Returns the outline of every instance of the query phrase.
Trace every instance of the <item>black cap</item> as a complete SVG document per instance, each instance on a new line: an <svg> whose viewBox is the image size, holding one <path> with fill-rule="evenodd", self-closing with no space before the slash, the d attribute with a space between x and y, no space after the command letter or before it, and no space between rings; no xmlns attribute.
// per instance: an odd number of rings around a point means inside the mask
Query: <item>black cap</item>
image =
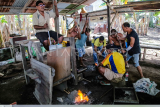
<svg viewBox="0 0 160 107"><path fill-rule="evenodd" d="M105 39L103 38L105 37L101 36L100 35L99 40L103 41Z"/></svg>
<svg viewBox="0 0 160 107"><path fill-rule="evenodd" d="M39 4L39 3L43 3L43 1L39 0L36 2L36 6L40 5Z"/></svg>
<svg viewBox="0 0 160 107"><path fill-rule="evenodd" d="M112 44L108 44L106 47L106 49L114 48L114 45Z"/></svg>

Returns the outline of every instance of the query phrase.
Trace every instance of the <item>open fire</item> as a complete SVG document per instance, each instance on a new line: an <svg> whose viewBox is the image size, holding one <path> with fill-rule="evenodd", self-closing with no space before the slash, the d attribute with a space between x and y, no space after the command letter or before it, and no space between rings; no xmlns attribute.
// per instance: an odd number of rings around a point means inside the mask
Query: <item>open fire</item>
<svg viewBox="0 0 160 107"><path fill-rule="evenodd" d="M79 104L83 103L83 104L88 102L89 100L88 96L85 94L83 94L79 89L77 94L79 95L75 98L75 103Z"/></svg>

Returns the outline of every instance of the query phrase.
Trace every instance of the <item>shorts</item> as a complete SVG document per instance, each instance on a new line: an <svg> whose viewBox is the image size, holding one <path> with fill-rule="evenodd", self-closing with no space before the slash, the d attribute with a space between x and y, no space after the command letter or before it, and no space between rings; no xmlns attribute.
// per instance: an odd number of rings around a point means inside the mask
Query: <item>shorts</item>
<svg viewBox="0 0 160 107"><path fill-rule="evenodd" d="M106 67L104 75L108 80L112 80L116 78L122 78L123 76L123 74L114 73L114 72L107 68Z"/></svg>
<svg viewBox="0 0 160 107"><path fill-rule="evenodd" d="M37 33L36 33L35 37L36 35L37 39L39 39L42 44L43 44L45 40L48 40L49 35L48 37L48 32L39 32ZM52 37L56 42L57 40L57 32L53 31L49 31L50 33L50 37ZM59 38L64 35L58 34L58 38Z"/></svg>
<svg viewBox="0 0 160 107"><path fill-rule="evenodd" d="M135 54L134 53L131 57L128 53L127 56L126 62L127 61L131 60L129 59L133 57L134 59L133 58L134 66L137 67L139 66L139 53Z"/></svg>
<svg viewBox="0 0 160 107"><path fill-rule="evenodd" d="M85 51L84 47L82 48L76 48L78 52L79 56L79 57L83 57L84 53L85 55Z"/></svg>

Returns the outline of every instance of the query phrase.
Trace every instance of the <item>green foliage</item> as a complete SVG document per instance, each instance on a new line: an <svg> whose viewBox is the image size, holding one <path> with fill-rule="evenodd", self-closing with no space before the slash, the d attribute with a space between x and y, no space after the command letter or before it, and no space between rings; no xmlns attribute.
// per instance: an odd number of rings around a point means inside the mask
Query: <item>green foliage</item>
<svg viewBox="0 0 160 107"><path fill-rule="evenodd" d="M122 3L126 2L124 1L126 0L121 0Z"/></svg>
<svg viewBox="0 0 160 107"><path fill-rule="evenodd" d="M152 15L156 17L160 15L160 11L158 11L154 13L156 14Z"/></svg>
<svg viewBox="0 0 160 107"><path fill-rule="evenodd" d="M7 23L6 19L5 21L5 17L4 14L1 18L1 23Z"/></svg>

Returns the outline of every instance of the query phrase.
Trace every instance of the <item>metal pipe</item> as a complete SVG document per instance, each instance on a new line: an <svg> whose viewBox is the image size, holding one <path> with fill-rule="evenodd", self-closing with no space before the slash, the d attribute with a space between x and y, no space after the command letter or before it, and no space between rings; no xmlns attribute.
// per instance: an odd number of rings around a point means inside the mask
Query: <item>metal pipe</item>
<svg viewBox="0 0 160 107"><path fill-rule="evenodd" d="M18 23L20 28L21 36L22 34L22 30L21 26L20 15L18 13L17 17L18 15Z"/></svg>
<svg viewBox="0 0 160 107"><path fill-rule="evenodd" d="M109 42L110 30L110 9L108 5L107 6L107 11L108 15L107 13L108 19L107 17L108 21L108 44ZM109 0L106 1L109 3Z"/></svg>

